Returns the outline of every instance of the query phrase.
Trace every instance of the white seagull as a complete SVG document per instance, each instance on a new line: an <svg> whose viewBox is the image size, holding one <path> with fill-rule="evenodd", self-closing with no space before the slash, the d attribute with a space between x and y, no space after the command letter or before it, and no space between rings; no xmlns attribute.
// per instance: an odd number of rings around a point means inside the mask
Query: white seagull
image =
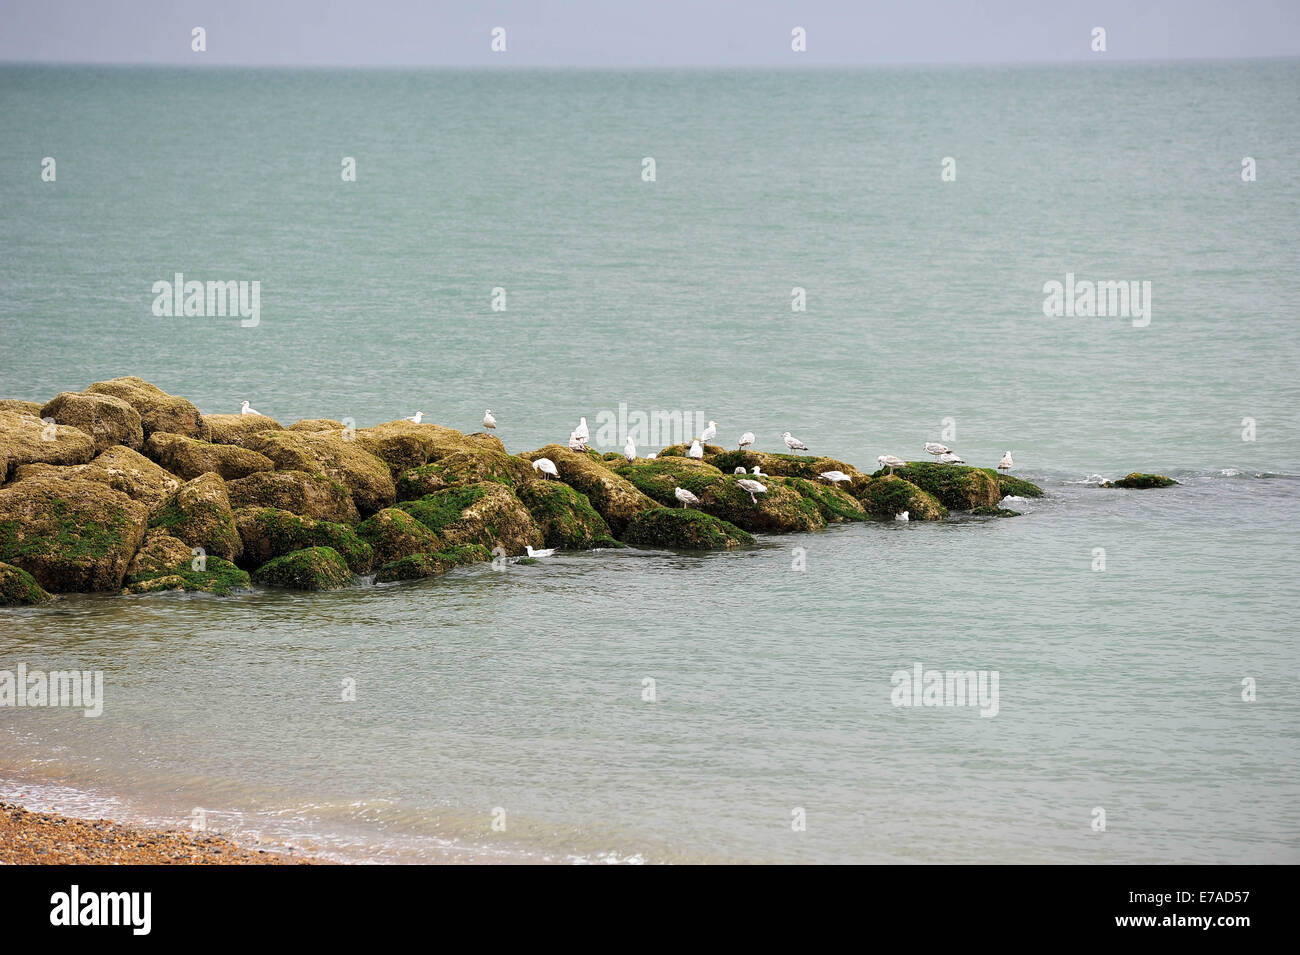
<svg viewBox="0 0 1300 955"><path fill-rule="evenodd" d="M751 472L753 475L760 476L765 476L761 470L761 465L755 464Z"/></svg>
<svg viewBox="0 0 1300 955"><path fill-rule="evenodd" d="M964 459L954 452L946 452L938 456L938 462L948 464L965 464Z"/></svg>
<svg viewBox="0 0 1300 955"><path fill-rule="evenodd" d="M581 417L578 428L572 433L581 439L584 445L589 441L589 433L587 423L585 417Z"/></svg>
<svg viewBox="0 0 1300 955"><path fill-rule="evenodd" d="M490 409L486 409L482 424L484 428L491 429L495 429L497 425L496 419Z"/></svg>
<svg viewBox="0 0 1300 955"><path fill-rule="evenodd" d="M646 455L647 460L653 459L657 459L657 453L653 453L653 452Z"/></svg>
<svg viewBox="0 0 1300 955"><path fill-rule="evenodd" d="M412 422L416 424L420 424L424 414L422 411L417 411L413 416L409 416L404 419ZM246 407L244 413L257 413L255 412L251 412Z"/></svg>
<svg viewBox="0 0 1300 955"><path fill-rule="evenodd" d="M576 452L585 452L587 449L586 438L579 434L580 433L576 431L571 434L568 444L569 449Z"/></svg>
<svg viewBox="0 0 1300 955"><path fill-rule="evenodd" d="M637 455L635 444L631 435L629 435L623 450L623 455L629 463L633 463Z"/></svg>
<svg viewBox="0 0 1300 955"><path fill-rule="evenodd" d="M894 519L897 521L908 522L909 520L909 511L905 510L896 515Z"/></svg>
<svg viewBox="0 0 1300 955"><path fill-rule="evenodd" d="M674 492L676 499L682 503L684 507L688 507L693 504L697 505L701 503L700 499L694 494L688 490L680 487L676 487Z"/></svg>
<svg viewBox="0 0 1300 955"><path fill-rule="evenodd" d="M755 440L755 437L753 433L747 431L741 435L738 445L738 449L742 449L753 444Z"/></svg>
<svg viewBox="0 0 1300 955"><path fill-rule="evenodd" d="M934 455L937 460L940 455L950 453L950 449L946 446L942 444L934 442L927 442L924 446L924 450L928 453Z"/></svg>
<svg viewBox="0 0 1300 955"><path fill-rule="evenodd" d="M742 466L739 466L734 469L734 474L747 474L746 468Z"/></svg>
<svg viewBox="0 0 1300 955"><path fill-rule="evenodd" d="M538 459L532 463L533 469L541 473L545 476L550 476L558 479L558 471L553 461L548 458L543 457Z"/></svg>
<svg viewBox="0 0 1300 955"><path fill-rule="evenodd" d="M543 558L552 556L555 552L557 548L535 549L530 545L526 545L527 555L530 558Z"/></svg>
<svg viewBox="0 0 1300 955"><path fill-rule="evenodd" d="M839 470L830 470L832 471L822 472L819 476L833 483L846 482L851 480L850 476Z"/></svg>
<svg viewBox="0 0 1300 955"><path fill-rule="evenodd" d="M809 450L808 446L788 432L783 433L782 437L787 447L792 450Z"/></svg>
<svg viewBox="0 0 1300 955"><path fill-rule="evenodd" d="M878 464L882 467L888 467L891 476L895 467L906 467L906 462L894 455L882 455L877 458Z"/></svg>
<svg viewBox="0 0 1300 955"><path fill-rule="evenodd" d="M715 439L717 434L717 426L715 421L710 420L707 427L700 436L700 441L705 444Z"/></svg>
<svg viewBox="0 0 1300 955"><path fill-rule="evenodd" d="M688 457L695 459L702 459L703 455L703 451L699 439L694 439L687 453Z"/></svg>
<svg viewBox="0 0 1300 955"><path fill-rule="evenodd" d="M738 486L749 493L753 503L756 505L757 501L754 495L758 493L766 493L768 487L756 481L747 479L741 479L736 482Z"/></svg>
<svg viewBox="0 0 1300 955"><path fill-rule="evenodd" d="M1000 470L1008 470L1014 467L1014 462L1011 450L1006 450L997 467Z"/></svg>
<svg viewBox="0 0 1300 955"><path fill-rule="evenodd" d="M255 414L260 415L261 413L250 407L250 402L247 400L243 400L241 407L241 414Z"/></svg>

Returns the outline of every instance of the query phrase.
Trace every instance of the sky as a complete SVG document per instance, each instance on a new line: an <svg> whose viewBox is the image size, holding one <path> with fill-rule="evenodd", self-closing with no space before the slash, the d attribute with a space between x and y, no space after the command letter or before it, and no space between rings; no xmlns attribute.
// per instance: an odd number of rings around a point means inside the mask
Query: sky
<svg viewBox="0 0 1300 955"><path fill-rule="evenodd" d="M921 63L994 63L1086 61L1102 55L1121 60L1211 59L1300 56L1300 0L888 0L458 0L0 0L0 61L273 66L478 67L640 67L813 66ZM1106 29L1106 54L1091 51L1093 28ZM806 30L806 52L791 50L791 30ZM206 30L206 51L191 50L194 27ZM505 29L505 52L492 52L492 30Z"/></svg>

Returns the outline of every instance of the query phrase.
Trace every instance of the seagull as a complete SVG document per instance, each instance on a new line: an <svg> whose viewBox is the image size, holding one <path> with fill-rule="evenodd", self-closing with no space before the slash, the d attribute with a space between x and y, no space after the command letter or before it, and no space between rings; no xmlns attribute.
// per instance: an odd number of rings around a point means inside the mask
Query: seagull
<svg viewBox="0 0 1300 955"><path fill-rule="evenodd" d="M905 522L909 522L909 511L905 510L896 515L894 519L897 521Z"/></svg>
<svg viewBox="0 0 1300 955"><path fill-rule="evenodd" d="M657 453L650 453L646 455L647 460L656 459L657 457Z"/></svg>
<svg viewBox="0 0 1300 955"><path fill-rule="evenodd" d="M738 486L749 493L753 504L757 503L755 496L756 493L766 493L767 487L759 482L747 479L741 479L736 482Z"/></svg>
<svg viewBox="0 0 1300 955"><path fill-rule="evenodd" d="M760 469L762 465L755 464L751 472L753 475L760 476L769 476L763 474Z"/></svg>
<svg viewBox="0 0 1300 955"><path fill-rule="evenodd" d="M558 471L553 461L548 458L542 457L531 463L534 470L558 479Z"/></svg>
<svg viewBox="0 0 1300 955"><path fill-rule="evenodd" d="M1006 450L997 467L1000 470L1008 470L1014 467L1014 463L1011 450Z"/></svg>
<svg viewBox="0 0 1300 955"><path fill-rule="evenodd" d="M882 467L888 467L891 476L895 467L906 467L906 462L896 456L890 455L882 455L877 458L878 464Z"/></svg>
<svg viewBox="0 0 1300 955"><path fill-rule="evenodd" d="M572 433L580 438L585 446L590 437L587 424L585 417L581 417L578 428Z"/></svg>
<svg viewBox="0 0 1300 955"><path fill-rule="evenodd" d="M416 424L420 424L424 414L422 411L417 411L414 416L409 416L404 419L412 422ZM243 413L255 413L257 412L252 412L246 407ZM248 404L245 401L245 407Z"/></svg>
<svg viewBox="0 0 1300 955"><path fill-rule="evenodd" d="M948 464L965 464L965 461L959 455L954 452L946 452L938 456L938 462Z"/></svg>
<svg viewBox="0 0 1300 955"><path fill-rule="evenodd" d="M250 402L247 400L243 400L241 407L241 414L251 414L260 415L261 413L250 407Z"/></svg>
<svg viewBox="0 0 1300 955"><path fill-rule="evenodd" d="M807 445L798 439L793 437L791 433L787 431L782 436L787 447L792 450L809 450Z"/></svg>
<svg viewBox="0 0 1300 955"><path fill-rule="evenodd" d="M742 449L753 444L755 440L755 437L753 433L747 431L741 435L738 445L738 449Z"/></svg>
<svg viewBox="0 0 1300 955"><path fill-rule="evenodd" d="M846 482L851 480L850 476L839 470L830 470L832 471L822 472L819 476L833 483Z"/></svg>
<svg viewBox="0 0 1300 955"><path fill-rule="evenodd" d="M576 452L585 452L587 449L586 438L579 434L580 433L576 431L571 434L568 444L569 449Z"/></svg>
<svg viewBox="0 0 1300 955"><path fill-rule="evenodd" d="M680 487L676 487L674 492L676 499L683 503L683 507L688 507L693 504L697 505L701 503L700 499L694 494L688 490Z"/></svg>
<svg viewBox="0 0 1300 955"><path fill-rule="evenodd" d="M540 549L535 549L530 545L526 545L527 555L530 558L539 558L550 557L556 552L556 548Z"/></svg>
<svg viewBox="0 0 1300 955"><path fill-rule="evenodd" d="M695 459L702 459L703 455L703 451L699 439L694 439L687 453L688 457Z"/></svg>
<svg viewBox="0 0 1300 955"><path fill-rule="evenodd" d="M628 435L625 447L622 452L629 463L633 462L637 456L635 444L631 435Z"/></svg>
<svg viewBox="0 0 1300 955"><path fill-rule="evenodd" d="M491 429L495 429L497 425L497 422L490 409L486 409L482 424L484 428Z"/></svg>
<svg viewBox="0 0 1300 955"><path fill-rule="evenodd" d="M717 432L717 427L715 421L710 420L707 427L700 436L700 441L705 444L716 438Z"/></svg>
<svg viewBox="0 0 1300 955"><path fill-rule="evenodd" d="M747 474L746 468L742 466L739 466L734 469L734 474Z"/></svg>
<svg viewBox="0 0 1300 955"><path fill-rule="evenodd" d="M936 461L941 454L950 453L950 449L945 445L933 442L927 442L924 447L925 451L935 456Z"/></svg>

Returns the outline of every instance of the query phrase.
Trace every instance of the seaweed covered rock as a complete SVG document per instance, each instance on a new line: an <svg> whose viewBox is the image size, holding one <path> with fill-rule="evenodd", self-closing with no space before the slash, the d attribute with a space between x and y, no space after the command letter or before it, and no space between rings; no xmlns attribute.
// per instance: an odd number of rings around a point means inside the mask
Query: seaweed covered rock
<svg viewBox="0 0 1300 955"><path fill-rule="evenodd" d="M361 520L347 486L323 475L297 471L268 471L251 474L247 477L227 482L226 490L233 507L275 507L308 518L354 524Z"/></svg>
<svg viewBox="0 0 1300 955"><path fill-rule="evenodd" d="M423 465L440 456L463 450L473 450L484 447L458 431L430 423L415 424L407 420L398 420L356 430L355 439L358 446L384 461L395 479L407 470Z"/></svg>
<svg viewBox="0 0 1300 955"><path fill-rule="evenodd" d="M202 547L206 554L232 560L242 554L242 542L235 525L232 509L224 481L216 473L208 473L183 484L150 520L150 528L165 528L169 534L191 547Z"/></svg>
<svg viewBox="0 0 1300 955"><path fill-rule="evenodd" d="M257 567L273 558L313 546L331 547L342 556L353 574L364 574L370 571L373 560L372 546L359 536L359 529L345 524L306 518L281 509L246 507L235 511L235 524L242 542L243 554L239 563L245 566Z"/></svg>
<svg viewBox="0 0 1300 955"><path fill-rule="evenodd" d="M202 438L212 443L250 447L249 439L268 431L284 431L283 425L271 418L260 414L208 414L203 419L211 432Z"/></svg>
<svg viewBox="0 0 1300 955"><path fill-rule="evenodd" d="M797 492L802 497L816 506L826 523L857 522L867 520L869 516L859 501L849 493L838 486L827 482L823 479L813 480L793 477L784 479L784 486Z"/></svg>
<svg viewBox="0 0 1300 955"><path fill-rule="evenodd" d="M146 440L154 431L163 431L206 439L209 434L208 426L197 408L187 399L171 395L134 375L94 383L85 389L85 394L104 394L122 399L132 406L140 416L143 435Z"/></svg>
<svg viewBox="0 0 1300 955"><path fill-rule="evenodd" d="M62 392L41 408L41 418L52 418L56 423L75 427L93 439L97 454L119 444L138 451L143 444L144 438L140 415L128 402L112 395Z"/></svg>
<svg viewBox="0 0 1300 955"><path fill-rule="evenodd" d="M599 513L616 535L621 534L631 517L640 512L657 506L655 501L636 488L632 483L612 470L594 452L577 453L555 443L519 456L530 462L543 457L549 458L556 466L561 480L587 497L592 507Z"/></svg>
<svg viewBox="0 0 1300 955"><path fill-rule="evenodd" d="M434 553L418 553L392 561L382 566L376 575L377 582L391 582L426 578L441 575L456 567L492 560L492 555L486 547L476 544L462 544Z"/></svg>
<svg viewBox="0 0 1300 955"><path fill-rule="evenodd" d="M1125 477L1112 482L1105 482L1099 486L1106 488L1144 489L1161 488L1177 485L1179 482L1162 475L1137 472L1132 472Z"/></svg>
<svg viewBox="0 0 1300 955"><path fill-rule="evenodd" d="M969 512L972 516L983 517L991 517L1000 518L1022 516L1022 513L1014 510L1002 508L998 506L982 506L973 509Z"/></svg>
<svg viewBox="0 0 1300 955"><path fill-rule="evenodd" d="M74 465L88 463L95 455L95 442L90 436L73 426L44 423L40 418L10 411L0 411L0 466L4 467L0 479L6 478L9 472L24 464L41 463L56 465Z"/></svg>
<svg viewBox="0 0 1300 955"><path fill-rule="evenodd" d="M223 596L251 587L248 574L228 561L218 557L196 555L189 546L168 534L165 529L158 528L148 531L142 546L129 565L122 593L137 594L173 591L204 592Z"/></svg>
<svg viewBox="0 0 1300 955"><path fill-rule="evenodd" d="M31 464L20 466L13 475L13 481L24 481L38 476L64 480L87 480L99 482L115 489L147 507L151 515L157 512L182 483L172 474L141 454L122 445L115 445L97 456L87 464L66 466Z"/></svg>
<svg viewBox="0 0 1300 955"><path fill-rule="evenodd" d="M154 432L144 445L144 454L169 471L185 480L191 480L205 473L214 472L226 480L238 479L257 472L273 470L275 465L269 458L255 451L234 444L217 444L166 432Z"/></svg>
<svg viewBox="0 0 1300 955"><path fill-rule="evenodd" d="M413 500L446 488L487 481L494 481L514 488L533 477L532 463L486 447L482 449L455 451L429 463L403 472L397 483L397 499L404 501Z"/></svg>
<svg viewBox="0 0 1300 955"><path fill-rule="evenodd" d="M119 491L96 481L54 478L42 474L0 489L0 560L29 572L44 589L53 592L80 592L113 591L119 589L131 559L144 537L149 509Z"/></svg>
<svg viewBox="0 0 1300 955"><path fill-rule="evenodd" d="M980 469L997 480L1001 497L1012 496L1027 498L1038 498L1044 495L1043 489L1037 485L1025 480L1013 477L1000 471L989 468Z"/></svg>
<svg viewBox="0 0 1300 955"><path fill-rule="evenodd" d="M636 514L629 522L622 539L627 543L640 546L687 550L725 550L753 544L754 537L732 524L703 512L688 509L661 507Z"/></svg>
<svg viewBox="0 0 1300 955"><path fill-rule="evenodd" d="M887 474L873 478L855 488L856 495L866 511L873 517L884 520L892 519L906 511L910 520L931 521L944 520L948 515L948 511L940 501L930 494L900 477Z"/></svg>
<svg viewBox="0 0 1300 955"><path fill-rule="evenodd" d="M637 461L628 465L625 460L613 469L617 475L624 478L645 495L664 506L675 507L679 504L674 495L676 487L681 487L699 496L709 486L723 477L723 473L707 462L680 456L669 456Z"/></svg>
<svg viewBox="0 0 1300 955"><path fill-rule="evenodd" d="M688 442L666 446L657 453L657 458L674 457L686 457L692 442ZM705 460L709 460L726 452L726 448L716 445L704 444L701 448Z"/></svg>
<svg viewBox="0 0 1300 955"><path fill-rule="evenodd" d="M271 560L259 567L252 576L259 583L271 586L313 591L333 589L349 586L353 581L353 576L342 556L331 548L317 546L298 550Z"/></svg>
<svg viewBox="0 0 1300 955"><path fill-rule="evenodd" d="M731 450L707 459L715 466L727 473L734 472L736 467L744 467L751 473L756 465L765 473L772 476L801 478L811 480L819 480L822 473L838 470L852 476L860 473L853 465L832 458L821 456L761 452L750 450Z"/></svg>
<svg viewBox="0 0 1300 955"><path fill-rule="evenodd" d="M1002 496L998 481L983 469L953 464L942 464L927 462L910 462L904 467L894 468L894 475L907 481L925 491L951 510L970 510L976 507L997 505ZM889 474L888 469L881 468L872 475L874 480Z"/></svg>
<svg viewBox="0 0 1300 955"><path fill-rule="evenodd" d="M315 433L276 431L247 436L243 445L264 455L280 470L293 470L319 474L340 482L348 488L361 515L366 516L396 502L395 486L387 464L341 432Z"/></svg>
<svg viewBox="0 0 1300 955"><path fill-rule="evenodd" d="M295 431L315 432L337 430L341 431L345 429L344 423L333 419L302 419L289 426L286 430Z"/></svg>
<svg viewBox="0 0 1300 955"><path fill-rule="evenodd" d="M527 546L541 547L542 539L530 513L509 488L494 482L482 482L436 492L418 500L398 504L396 508L406 511L432 531L447 545L479 544L491 549L501 546L507 555L514 556L525 553Z"/></svg>
<svg viewBox="0 0 1300 955"><path fill-rule="evenodd" d="M611 543L611 531L606 521L591 505L585 495L558 481L529 481L517 491L518 498L529 511L542 536L545 546L566 549L586 549Z"/></svg>
<svg viewBox="0 0 1300 955"><path fill-rule="evenodd" d="M5 563L0 563L0 607L10 607L38 605L51 602L54 598L38 584L33 576L21 568Z"/></svg>
<svg viewBox="0 0 1300 955"><path fill-rule="evenodd" d="M386 564L417 554L439 552L442 548L442 543L437 534L427 528L408 512L395 507L380 510L357 526L357 535L371 546L373 554L373 566L382 568Z"/></svg>

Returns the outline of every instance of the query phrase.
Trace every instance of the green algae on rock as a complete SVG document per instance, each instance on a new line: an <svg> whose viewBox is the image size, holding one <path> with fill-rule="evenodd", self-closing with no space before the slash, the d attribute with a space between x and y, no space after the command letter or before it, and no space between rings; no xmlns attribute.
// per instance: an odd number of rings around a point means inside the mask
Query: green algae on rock
<svg viewBox="0 0 1300 955"><path fill-rule="evenodd" d="M202 547L207 554L232 560L242 554L242 542L235 525L231 506L224 481L215 473L207 473L182 485L149 521L150 528L166 528L170 535L193 547Z"/></svg>
<svg viewBox="0 0 1300 955"><path fill-rule="evenodd" d="M259 567L253 574L253 579L264 585L311 591L335 589L348 586L353 582L353 575L343 557L331 547L315 546L298 550L271 560Z"/></svg>
<svg viewBox="0 0 1300 955"><path fill-rule="evenodd" d="M513 489L533 477L531 462L486 447L480 449L455 451L427 464L404 471L397 482L397 499L403 501L413 500L446 488L487 481L495 481Z"/></svg>
<svg viewBox="0 0 1300 955"><path fill-rule="evenodd" d="M1022 479L1016 478L991 468L982 468L981 470L988 474L996 480L1002 497L1011 496L1026 498L1041 498L1044 494L1043 489L1037 485Z"/></svg>
<svg viewBox="0 0 1300 955"><path fill-rule="evenodd" d="M571 550L586 549L603 545L611 540L611 531L606 521L591 505L586 496L563 483L538 480L526 482L517 492L518 498L529 511L542 537L545 546Z"/></svg>
<svg viewBox="0 0 1300 955"><path fill-rule="evenodd" d="M1014 510L1002 508L998 506L982 506L973 509L969 512L972 516L991 517L1003 518L1008 517L1022 516L1022 513Z"/></svg>
<svg viewBox="0 0 1300 955"><path fill-rule="evenodd" d="M354 574L364 574L370 572L374 558L372 546L359 536L359 529L345 524L302 517L282 509L246 507L235 511L235 524L243 545L243 554L239 563L247 567L256 567L276 557L313 546L331 547L342 556Z"/></svg>
<svg viewBox="0 0 1300 955"><path fill-rule="evenodd" d="M418 553L392 561L381 567L376 575L376 581L382 583L420 579L441 575L456 567L485 562L493 558L486 547L476 544L463 544L435 553Z"/></svg>
<svg viewBox="0 0 1300 955"><path fill-rule="evenodd" d="M297 471L256 472L244 478L227 482L226 488L232 507L275 507L304 517L354 524L361 520L347 486L323 475Z"/></svg>
<svg viewBox="0 0 1300 955"><path fill-rule="evenodd" d="M726 550L754 544L755 540L751 535L730 523L697 510L678 508L660 507L636 514L629 522L623 538L626 543L641 546L683 550Z"/></svg>
<svg viewBox="0 0 1300 955"><path fill-rule="evenodd" d="M89 480L107 485L149 508L150 514L155 514L182 483L176 476L139 453L124 446L119 445L107 449L86 464L62 466L43 464L28 464L17 467L12 480L17 482L37 477L65 480Z"/></svg>
<svg viewBox="0 0 1300 955"><path fill-rule="evenodd" d="M373 565L377 567L420 553L433 553L442 550L442 544L437 535L426 527L408 512L395 507L384 509L369 517L357 527L358 536L372 547Z"/></svg>
<svg viewBox="0 0 1300 955"><path fill-rule="evenodd" d="M1170 487L1178 485L1178 482L1163 475L1137 472L1132 472L1125 477L1113 482L1105 482L1099 486L1106 488L1145 489Z"/></svg>
<svg viewBox="0 0 1300 955"><path fill-rule="evenodd" d="M615 472L661 505L670 507L677 504L674 496L675 488L681 486L701 499L698 509L750 532L792 533L819 529L827 524L816 500L807 499L797 490L787 486L784 478L760 476L759 481L769 489L751 499L749 492L739 487L736 480L745 476L725 474L707 463L679 457L668 457L618 467Z"/></svg>
<svg viewBox="0 0 1300 955"><path fill-rule="evenodd" d="M33 576L21 568L0 561L0 607L32 606L51 602L54 598L38 584Z"/></svg>
<svg viewBox="0 0 1300 955"><path fill-rule="evenodd" d="M448 544L480 544L490 549L501 546L510 557L525 553L527 546L541 547L542 539L529 511L506 486L493 482L482 482L447 489L425 496L416 501L403 502L395 506L409 513Z"/></svg>
<svg viewBox="0 0 1300 955"><path fill-rule="evenodd" d="M360 447L341 433L316 433L277 431L250 435L243 442L244 446L265 455L281 470L293 470L320 474L337 481L347 487L361 516L366 516L396 502L396 492L390 470L384 461Z"/></svg>
<svg viewBox="0 0 1300 955"><path fill-rule="evenodd" d="M657 506L656 502L636 488L632 483L611 469L595 452L577 453L556 443L518 456L532 463L542 457L550 459L556 466L561 481L586 496L591 505L607 523L615 535L619 535L635 514Z"/></svg>
<svg viewBox="0 0 1300 955"><path fill-rule="evenodd" d="M220 596L250 589L251 585L249 575L228 561L218 557L194 555L191 548L160 528L149 531L142 546L129 567L122 592L126 594L140 594L171 591L204 592Z"/></svg>
<svg viewBox="0 0 1300 955"><path fill-rule="evenodd" d="M896 467L893 471L894 475L907 481L931 495L950 510L968 510L982 506L995 506L1002 497L998 481L982 469L952 464L942 464L927 462L910 462L904 467ZM883 468L873 473L873 480L889 474L888 469Z"/></svg>
<svg viewBox="0 0 1300 955"><path fill-rule="evenodd" d="M856 491L858 498L871 516L883 520L893 519L905 511L909 513L909 519L921 521L938 521L948 518L948 511L941 502L932 495L900 477L886 474L857 486Z"/></svg>

